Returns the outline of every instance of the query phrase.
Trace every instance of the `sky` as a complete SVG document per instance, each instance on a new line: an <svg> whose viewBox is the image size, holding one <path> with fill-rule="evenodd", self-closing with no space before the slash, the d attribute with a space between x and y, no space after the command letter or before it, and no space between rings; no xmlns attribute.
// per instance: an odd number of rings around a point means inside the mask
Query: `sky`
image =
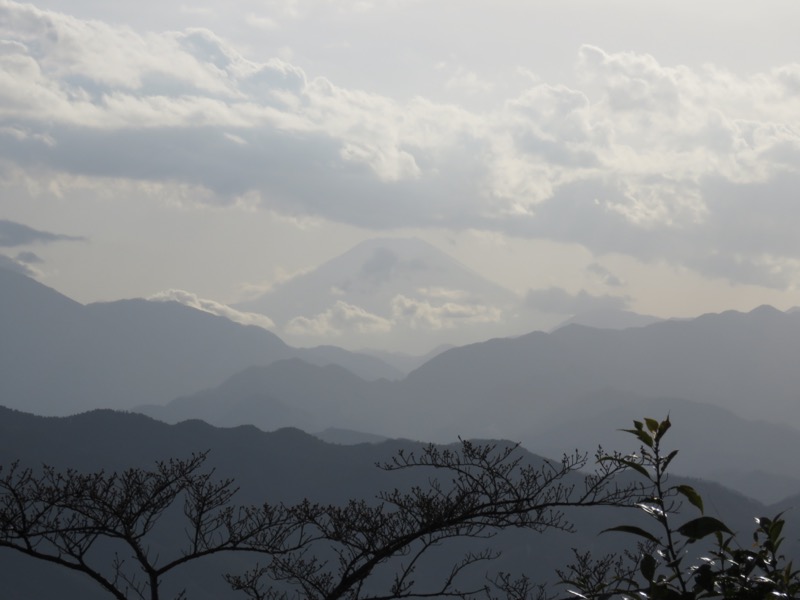
<svg viewBox="0 0 800 600"><path fill-rule="evenodd" d="M800 303L800 42L800 3L793 1L506 0L205 0L191 3L117 0L41 0L28 4L0 0L0 263L17 268L80 302L166 295L205 307L240 304L374 237L418 237L522 298L538 315L526 326L545 328L575 312L612 307L663 317L682 317L769 304L785 310ZM330 341L347 345L347 332L340 328Z"/></svg>

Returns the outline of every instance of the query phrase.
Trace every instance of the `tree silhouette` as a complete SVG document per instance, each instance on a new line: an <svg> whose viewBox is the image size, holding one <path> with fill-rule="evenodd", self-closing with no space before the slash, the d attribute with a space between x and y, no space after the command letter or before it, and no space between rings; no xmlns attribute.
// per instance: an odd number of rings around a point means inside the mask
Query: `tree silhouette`
<svg viewBox="0 0 800 600"><path fill-rule="evenodd" d="M427 446L417 453L400 453L381 467L389 471L424 470L428 482L404 491L396 489L381 493L373 500L354 499L342 506L304 502L294 505L237 506L233 500L237 489L231 479L215 480L213 471L202 471L206 453L157 463L153 470L133 468L120 473L57 471L47 466L38 471L15 464L0 472L0 546L86 574L117 599L158 600L163 578L185 564L210 555L229 552L252 553L253 569L225 576L231 586L254 600L295 597L326 599L349 598L378 599L441 596L465 597L486 591L486 585L464 585L460 576L472 566L497 557L495 551L482 550L457 557L437 582L418 583L413 575L424 557L456 540L490 537L504 528L515 527L537 531L572 528L564 512L565 508L629 504L634 490L615 486L613 477L623 466L602 462L591 476L578 472L589 463L586 455L567 456L560 462L545 461L536 466L525 462L517 446L502 448L463 441L458 449ZM182 547L164 549L156 530L183 531Z"/></svg>
<svg viewBox="0 0 800 600"><path fill-rule="evenodd" d="M417 486L408 491L393 490L379 494L375 503L355 499L344 506L300 504L298 521L307 524L309 535L302 547L275 557L269 565L226 577L234 588L243 591L253 600L268 600L287 597L285 589L274 582L286 582L304 598L331 600L353 598L368 600L415 597L470 597L487 592L487 585L462 586L459 576L475 564L491 560L499 555L489 548L455 557L451 568L441 573L438 581L422 583L413 578L417 567L430 551L455 540L491 537L503 528L525 528L539 532L551 529L572 530L563 510L576 507L629 505L636 492L631 486L616 487L612 476L623 467L603 463L592 475L577 474L588 462L587 454L566 455L561 462L544 461L539 467L524 462L516 446L500 448L493 444L475 444L464 440L458 450L429 445L418 454L400 452L393 461L381 466L390 471L418 469L431 471L426 486Z"/></svg>
<svg viewBox="0 0 800 600"><path fill-rule="evenodd" d="M230 479L215 481L212 472L201 472L207 453L199 453L185 460L173 459L159 463L151 470L132 468L119 473L98 472L85 474L72 470L60 472L46 466L39 472L15 463L0 472L0 546L86 574L117 599L136 598L158 600L161 581L167 574L191 561L217 553L242 551L279 553L291 549L287 539L298 532L292 513L283 506L236 506L231 502L237 490ZM173 549L166 558L152 548L152 533L157 526L170 527L181 508L185 539L183 547Z"/></svg>

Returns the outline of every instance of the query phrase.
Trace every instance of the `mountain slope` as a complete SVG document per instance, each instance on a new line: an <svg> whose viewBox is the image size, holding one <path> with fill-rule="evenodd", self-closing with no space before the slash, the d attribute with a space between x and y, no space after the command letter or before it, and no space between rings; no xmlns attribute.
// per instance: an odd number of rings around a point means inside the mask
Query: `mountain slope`
<svg viewBox="0 0 800 600"><path fill-rule="evenodd" d="M190 396L179 398L163 406L148 406L137 409L155 418L172 423L196 417L218 426L252 424L267 431L289 426L312 432L330 427L341 428L371 428L382 420L386 413L380 409L388 402L376 400L387 396L387 391L397 387L389 382L366 382L345 369L334 364L322 367L297 359L275 361L270 365L250 368L228 379L219 386Z"/></svg>
<svg viewBox="0 0 800 600"><path fill-rule="evenodd" d="M497 398L511 409L534 403L541 414L559 413L564 401L584 397L598 390L611 389L651 397L676 397L705 402L733 410L742 416L800 427L800 371L797 367L797 358L800 354L800 315L781 312L769 307L761 307L748 313L729 312L717 315L705 315L693 320L660 322L645 327L622 330L603 330L571 325L549 334L538 332L512 339L503 339L452 349L436 357L409 375L405 383L415 389L420 403L428 404L436 396L442 398L441 412L481 411L485 398ZM510 435L514 417L500 410L485 415Z"/></svg>
<svg viewBox="0 0 800 600"><path fill-rule="evenodd" d="M364 376L396 378L400 373L374 357L354 354L340 349L293 349L271 332L258 327L246 326L173 302L151 302L140 299L82 305L35 281L17 273L0 268L0 396L6 405L43 414L62 415L97 407L127 408L146 403L160 403L208 388L249 366L268 364L277 360L298 356L321 365L341 362Z"/></svg>

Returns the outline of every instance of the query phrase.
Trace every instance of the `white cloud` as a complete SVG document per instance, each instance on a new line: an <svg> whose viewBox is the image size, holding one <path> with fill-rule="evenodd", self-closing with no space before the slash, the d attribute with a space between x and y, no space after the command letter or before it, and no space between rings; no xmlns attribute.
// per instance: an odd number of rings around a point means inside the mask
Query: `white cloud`
<svg viewBox="0 0 800 600"><path fill-rule="evenodd" d="M596 262L589 264L586 268L586 270L593 275L603 284L610 287L620 287L623 285L623 281L613 273L601 264Z"/></svg>
<svg viewBox="0 0 800 600"><path fill-rule="evenodd" d="M468 299L469 295L465 290L444 288L442 287L430 287L428 288L419 288L415 291L421 295L426 297L435 299L458 300Z"/></svg>
<svg viewBox="0 0 800 600"><path fill-rule="evenodd" d="M30 277L36 277L41 274L36 269L31 266L29 261L20 260L19 256L13 258L7 255L0 253L0 269L6 269Z"/></svg>
<svg viewBox="0 0 800 600"><path fill-rule="evenodd" d="M261 327L265 329L274 329L275 324L269 317L259 314L239 311L216 301L199 297L194 293L182 290L170 289L158 293L149 297L148 300L155 301L174 301L205 312L224 317L232 321L245 325L252 325Z"/></svg>
<svg viewBox="0 0 800 600"><path fill-rule="evenodd" d="M503 317L501 309L473 303L441 302L442 295L440 289L433 294L438 296L439 302L412 298L402 295L395 296L391 303L391 318L386 318L344 301L339 300L330 308L314 316L302 316L291 319L284 328L285 333L291 335L315 337L334 337L349 334L376 334L395 333L406 329L432 331L485 323L499 323Z"/></svg>
<svg viewBox="0 0 800 600"><path fill-rule="evenodd" d="M447 80L444 87L449 90L456 90L468 94L479 94L491 92L494 86L491 82L483 80L475 73L460 67L456 73Z"/></svg>
<svg viewBox="0 0 800 600"><path fill-rule="evenodd" d="M392 328L392 322L380 316L370 313L362 308L339 300L334 306L319 314L311 317L302 316L291 319L284 328L286 332L293 335L306 336L336 336L348 333L368 334L389 332Z"/></svg>
<svg viewBox="0 0 800 600"><path fill-rule="evenodd" d="M462 304L454 302L447 302L440 304L434 304L426 300L420 300L401 295L397 295L392 301L392 310L393 318L396 322L406 324L412 328L417 329L435 330L452 328L458 326L465 326L470 324L499 322L502 318L502 311L494 307L477 304Z"/></svg>

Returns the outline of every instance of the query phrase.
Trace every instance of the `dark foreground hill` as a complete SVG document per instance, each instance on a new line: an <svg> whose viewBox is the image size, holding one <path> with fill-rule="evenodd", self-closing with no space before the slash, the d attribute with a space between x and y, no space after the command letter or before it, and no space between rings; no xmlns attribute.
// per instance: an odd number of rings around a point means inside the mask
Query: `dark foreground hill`
<svg viewBox="0 0 800 600"><path fill-rule="evenodd" d="M402 447L408 451L420 447L410 442L394 440L381 443L346 446L330 445L292 428L266 433L249 426L226 429L214 428L197 420L169 426L141 415L104 411L96 411L66 418L46 418L1 408L0 413L0 461L6 469L12 459L31 466L46 463L60 469L70 467L85 471L123 469L132 466L150 467L156 459L187 456L194 451L211 450L207 466L219 477L234 477L240 489L237 499L240 503L260 503L265 500L295 502L303 498L340 504L349 498L373 498L377 490L429 485L427 477L413 471L388 473L376 468L374 462L389 459ZM622 515L588 509L574 515L578 532L571 535L563 533L536 534L522 530L508 531L490 541L493 547L503 551L503 556L474 575L482 582L488 569L528 573L536 579L552 580L552 570L570 558L570 546L601 551L613 542L613 536L597 537L597 532L608 525L608 518L621 519ZM4 598L32 598L91 599L104 597L94 583L46 564L18 556L8 549L0 549L0 574ZM168 588L174 591L185 585L190 599L235 598L219 577L222 570L238 571L252 567L252 557L206 561L182 572ZM715 485L698 485L729 522L746 525L751 516L765 511L764 506ZM435 555L428 567L434 570L446 568L453 555ZM169 537L157 540L165 552L180 541ZM541 459L523 452L523 459L537 464ZM457 543L452 552L466 549Z"/></svg>

